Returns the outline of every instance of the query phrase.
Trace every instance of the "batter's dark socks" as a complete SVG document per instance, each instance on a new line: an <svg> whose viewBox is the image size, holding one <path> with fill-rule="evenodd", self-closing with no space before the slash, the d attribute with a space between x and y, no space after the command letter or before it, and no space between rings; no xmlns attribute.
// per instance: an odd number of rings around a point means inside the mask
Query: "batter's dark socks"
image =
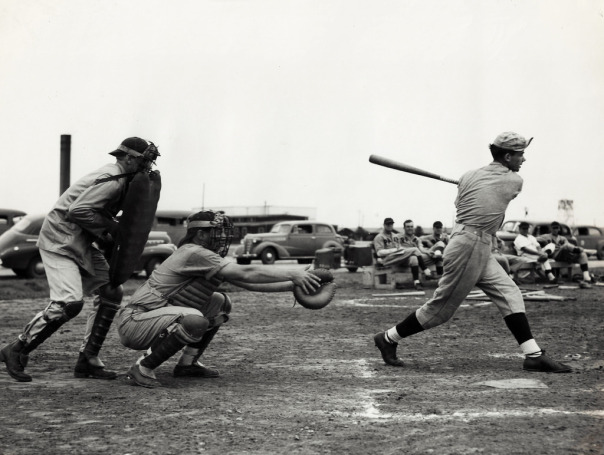
<svg viewBox="0 0 604 455"><path fill-rule="evenodd" d="M413 280L419 280L419 267L417 266L411 266L411 269Z"/></svg>
<svg viewBox="0 0 604 455"><path fill-rule="evenodd" d="M424 329L419 322L416 316L415 312L413 312L404 320L400 323L396 325L396 330L399 335L403 338L413 335L422 331L424 331Z"/></svg>
<svg viewBox="0 0 604 455"><path fill-rule="evenodd" d="M581 271L585 272L588 271L588 264L580 264Z"/></svg>
<svg viewBox="0 0 604 455"><path fill-rule="evenodd" d="M504 318L505 323L517 341L519 345L533 338L529 324L528 320L525 313L514 313Z"/></svg>

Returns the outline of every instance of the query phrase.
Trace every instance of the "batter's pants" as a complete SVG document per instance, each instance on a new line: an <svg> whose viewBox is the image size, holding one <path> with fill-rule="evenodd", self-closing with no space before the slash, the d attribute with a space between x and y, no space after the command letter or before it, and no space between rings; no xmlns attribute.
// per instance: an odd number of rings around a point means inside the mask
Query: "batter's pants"
<svg viewBox="0 0 604 455"><path fill-rule="evenodd" d="M525 312L524 302L520 290L492 255L492 236L470 227L456 224L449 243L444 253L444 272L439 281L439 285L432 298L416 311L416 317L423 328L428 329L439 325L449 320L475 285L486 293L498 308L503 317L516 313Z"/></svg>

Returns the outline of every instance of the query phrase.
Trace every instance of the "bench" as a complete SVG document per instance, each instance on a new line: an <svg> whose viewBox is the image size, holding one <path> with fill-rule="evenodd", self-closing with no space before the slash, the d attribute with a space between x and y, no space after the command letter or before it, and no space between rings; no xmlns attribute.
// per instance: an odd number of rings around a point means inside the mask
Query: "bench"
<svg viewBox="0 0 604 455"><path fill-rule="evenodd" d="M573 274L573 268L579 264L577 264L550 260L549 263L555 275L560 276L565 271L567 276L569 280L572 280ZM518 272L523 271L529 271L532 273L530 275L533 280L535 279L536 263L523 263L515 270L514 275L514 279L518 279Z"/></svg>

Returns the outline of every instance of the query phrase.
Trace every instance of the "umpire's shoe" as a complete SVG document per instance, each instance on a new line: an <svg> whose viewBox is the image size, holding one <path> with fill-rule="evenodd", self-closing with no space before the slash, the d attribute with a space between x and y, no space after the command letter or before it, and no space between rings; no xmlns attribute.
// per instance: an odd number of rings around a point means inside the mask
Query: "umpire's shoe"
<svg viewBox="0 0 604 455"><path fill-rule="evenodd" d="M105 367L91 364L88 358L84 352L80 352L79 357L74 370L74 376L77 378L88 378L97 379L112 380L117 378L117 373L113 371L103 369Z"/></svg>
<svg viewBox="0 0 604 455"><path fill-rule="evenodd" d="M374 340L375 344L380 351L382 357L385 363L392 366L403 367L404 363L401 359L396 356L396 351L398 344L396 343L389 343L385 338L385 332L380 332L374 336Z"/></svg>
<svg viewBox="0 0 604 455"><path fill-rule="evenodd" d="M210 378L214 378L219 377L219 371L209 368L205 366L199 362L196 362L191 365L176 365L173 372L173 377L189 377Z"/></svg>
<svg viewBox="0 0 604 455"><path fill-rule="evenodd" d="M545 355L545 350L542 350L542 354L538 357L526 357L523 364L523 369L527 371L534 372L540 372L563 373L571 372L572 368L569 366L556 361Z"/></svg>
<svg viewBox="0 0 604 455"><path fill-rule="evenodd" d="M21 353L26 344L21 340L17 339L0 350L0 361L5 362L7 371L11 377L20 382L32 382L32 377L23 371L27 363L28 357L27 355Z"/></svg>

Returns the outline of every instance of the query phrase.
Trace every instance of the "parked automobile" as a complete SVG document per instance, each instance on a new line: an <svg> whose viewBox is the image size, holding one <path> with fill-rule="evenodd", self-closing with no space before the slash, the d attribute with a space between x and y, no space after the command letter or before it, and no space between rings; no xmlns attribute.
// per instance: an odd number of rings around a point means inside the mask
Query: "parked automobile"
<svg viewBox="0 0 604 455"><path fill-rule="evenodd" d="M578 246L584 248L588 253L595 254L598 260L604 259L604 236L603 231L601 228L594 226L576 226L573 230L573 234L577 241Z"/></svg>
<svg viewBox="0 0 604 455"><path fill-rule="evenodd" d="M166 231L176 246L186 234L186 227L185 223L189 215L196 213L189 210L157 210L153 227L154 230L162 231Z"/></svg>
<svg viewBox="0 0 604 455"><path fill-rule="evenodd" d="M516 254L513 245L514 240L519 233L518 225L523 221L529 223L529 233L535 237L546 234L551 233L550 221L513 220L509 220L504 222L500 230L496 234L504 243L504 249L503 253L510 254ZM577 239L572 234L570 227L564 223L560 223L560 234L564 236L572 243L577 244Z"/></svg>
<svg viewBox="0 0 604 455"><path fill-rule="evenodd" d="M331 224L304 220L299 221L285 221L275 224L268 233L260 233L248 234L241 240L241 244L233 254L238 264L250 264L251 260L259 259L264 264L273 264L276 260L291 259L297 259L299 263L311 263L315 256L315 252L320 249L334 247L341 253L343 249L343 238L339 235Z"/></svg>
<svg viewBox="0 0 604 455"><path fill-rule="evenodd" d="M45 276L44 267L36 244L45 215L35 214L25 216L9 230L0 235L0 266L12 269L15 274L21 277L36 278ZM167 233L162 231L151 231L150 235L142 255L136 268L135 273L143 271L149 276L154 269L176 250L176 246L172 243Z"/></svg>
<svg viewBox="0 0 604 455"><path fill-rule="evenodd" d="M0 209L0 234L4 233L11 228L27 214L22 211L18 210L10 209Z"/></svg>

